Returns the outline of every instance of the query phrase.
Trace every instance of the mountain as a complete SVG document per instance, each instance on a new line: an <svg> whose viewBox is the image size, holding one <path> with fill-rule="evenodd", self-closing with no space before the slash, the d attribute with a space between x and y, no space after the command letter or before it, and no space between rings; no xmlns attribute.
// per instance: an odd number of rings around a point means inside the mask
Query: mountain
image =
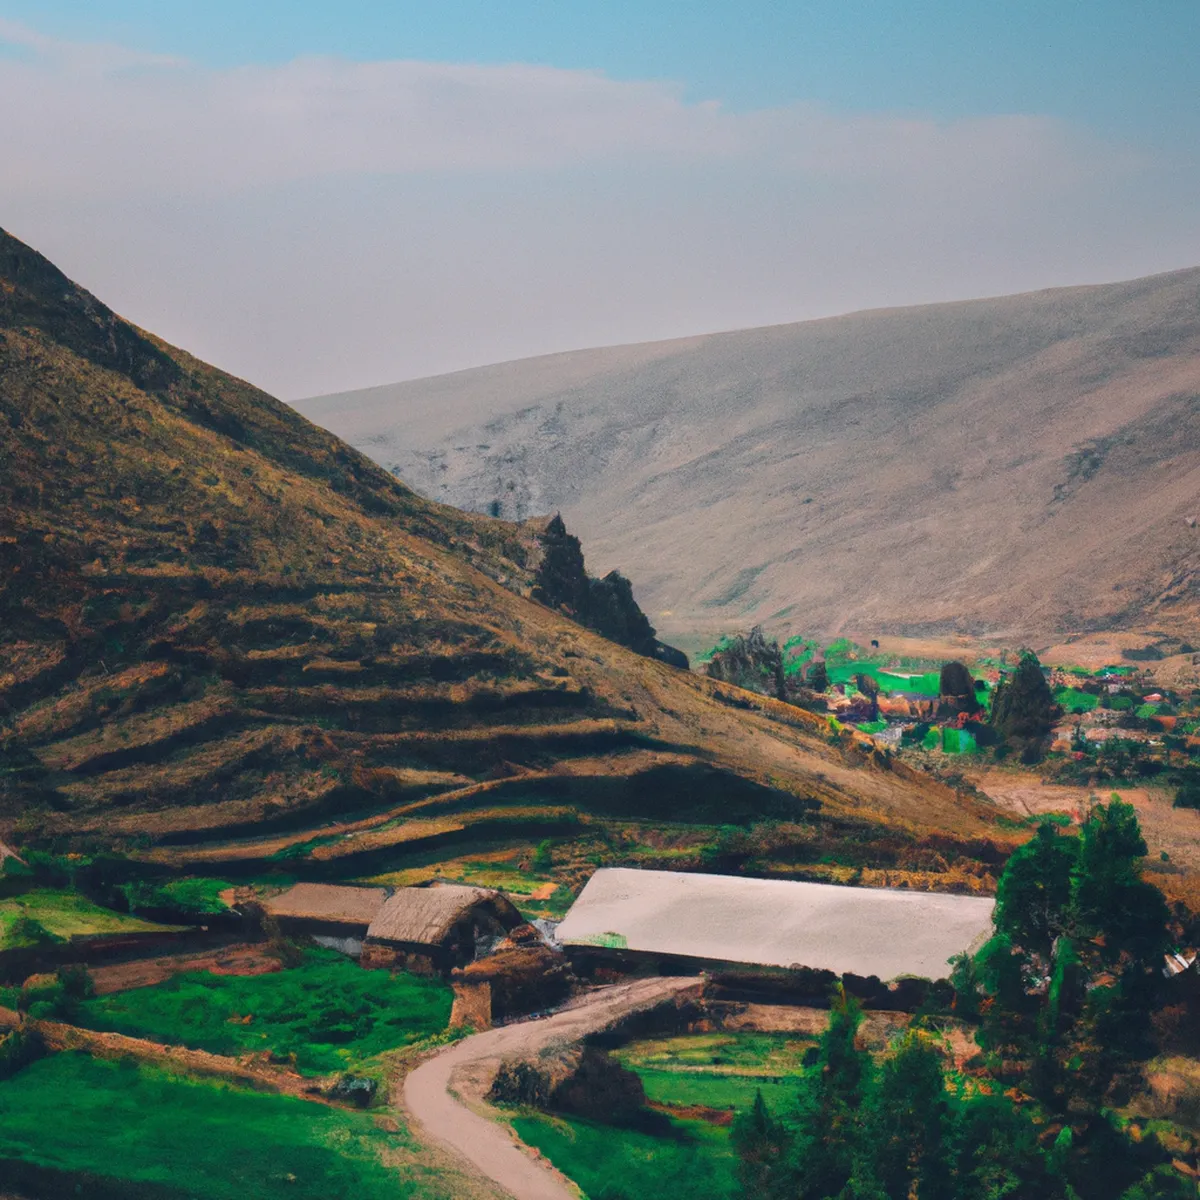
<svg viewBox="0 0 1200 1200"><path fill-rule="evenodd" d="M252 869L283 854L290 870L345 874L393 853L494 829L570 826L591 814L715 824L767 816L804 823L807 838L887 841L889 861L927 835L1012 840L987 809L846 739L832 745L823 721L631 652L532 599L534 536L525 527L431 503L282 403L126 323L28 247L0 231L0 837L20 844L113 845L166 864Z"/></svg>
<svg viewBox="0 0 1200 1200"><path fill-rule="evenodd" d="M665 638L712 634L763 622L775 631L814 634L993 633L1014 638L1195 617L1200 591L1200 268L1118 284L1062 289L1002 298L869 312L792 325L550 356L300 402L298 409L399 474L421 493L472 510L516 518L560 510L599 567L618 567L635 582L638 599Z"/></svg>

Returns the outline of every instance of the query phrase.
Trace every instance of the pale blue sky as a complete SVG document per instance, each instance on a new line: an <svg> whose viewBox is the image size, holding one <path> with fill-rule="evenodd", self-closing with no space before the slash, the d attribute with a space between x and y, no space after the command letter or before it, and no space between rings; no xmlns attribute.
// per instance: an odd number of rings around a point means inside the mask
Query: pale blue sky
<svg viewBox="0 0 1200 1200"><path fill-rule="evenodd" d="M402 3L287 0L0 0L0 106L20 119L0 123L0 224L37 245L133 318L288 396L358 386L536 352L803 318L869 305L915 302L1136 275L1200 262L1200 0L828 0Z"/></svg>

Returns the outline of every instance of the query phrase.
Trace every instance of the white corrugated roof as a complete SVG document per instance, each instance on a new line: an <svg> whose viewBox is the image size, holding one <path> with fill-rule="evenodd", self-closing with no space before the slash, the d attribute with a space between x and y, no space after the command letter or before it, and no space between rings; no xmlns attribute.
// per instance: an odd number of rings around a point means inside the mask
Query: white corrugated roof
<svg viewBox="0 0 1200 1200"><path fill-rule="evenodd" d="M894 889L861 888L802 882L622 868L597 870L556 931L562 945L595 945L726 962L778 967L801 966L890 980L905 975L936 979L948 976L950 957L977 948L992 932L993 899Z"/></svg>

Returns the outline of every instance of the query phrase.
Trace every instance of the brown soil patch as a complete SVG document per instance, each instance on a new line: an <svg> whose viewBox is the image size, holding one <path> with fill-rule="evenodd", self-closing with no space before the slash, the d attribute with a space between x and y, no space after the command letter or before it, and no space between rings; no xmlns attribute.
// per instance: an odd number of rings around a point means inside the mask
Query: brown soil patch
<svg viewBox="0 0 1200 1200"><path fill-rule="evenodd" d="M241 975L248 976L272 973L281 969L282 963L262 946L242 945L224 948L218 951L153 958L92 968L91 973L97 993L103 995L162 983L179 972L206 971L216 975Z"/></svg>
<svg viewBox="0 0 1200 1200"><path fill-rule="evenodd" d="M720 1109L702 1105L677 1105L655 1102L649 1102L646 1107L653 1111L677 1118L684 1119L700 1120L716 1126L728 1126L732 1124L735 1114L733 1109Z"/></svg>

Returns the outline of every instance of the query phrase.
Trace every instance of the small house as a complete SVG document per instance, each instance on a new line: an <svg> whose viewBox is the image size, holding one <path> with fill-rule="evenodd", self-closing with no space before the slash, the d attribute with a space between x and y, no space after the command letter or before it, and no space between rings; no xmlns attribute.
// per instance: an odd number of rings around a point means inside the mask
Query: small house
<svg viewBox="0 0 1200 1200"><path fill-rule="evenodd" d="M275 919L282 933L312 937L320 944L354 956L359 954L370 925L392 893L392 889L381 887L362 887L316 883L298 883L286 891L263 902L263 907L269 917Z"/></svg>
<svg viewBox="0 0 1200 1200"><path fill-rule="evenodd" d="M362 956L363 966L400 967L420 973L447 973L486 954L515 927L523 923L520 913L502 893L491 889L452 884L442 884L425 887L397 888L376 912L365 934Z"/></svg>

